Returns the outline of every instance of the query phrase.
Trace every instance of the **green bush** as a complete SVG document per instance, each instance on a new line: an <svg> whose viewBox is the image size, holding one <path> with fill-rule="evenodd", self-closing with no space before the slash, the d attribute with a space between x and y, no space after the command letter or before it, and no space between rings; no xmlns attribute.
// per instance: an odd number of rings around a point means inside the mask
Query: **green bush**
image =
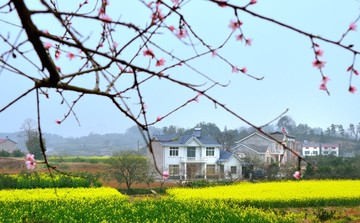
<svg viewBox="0 0 360 223"><path fill-rule="evenodd" d="M333 219L336 212L337 211L331 210L326 210L322 208L320 208L316 210L315 209L314 213L317 218L320 222L323 222L328 220Z"/></svg>
<svg viewBox="0 0 360 223"><path fill-rule="evenodd" d="M3 150L0 150L0 157L10 157L11 155L11 153L7 151Z"/></svg>
<svg viewBox="0 0 360 223"><path fill-rule="evenodd" d="M12 174L0 174L0 189L20 189L43 188L54 188L52 187L61 188L66 188L89 187L100 187L101 185L99 180L99 176L87 173L82 173L75 175L67 175L59 173L47 174L49 173L38 173L34 173Z"/></svg>

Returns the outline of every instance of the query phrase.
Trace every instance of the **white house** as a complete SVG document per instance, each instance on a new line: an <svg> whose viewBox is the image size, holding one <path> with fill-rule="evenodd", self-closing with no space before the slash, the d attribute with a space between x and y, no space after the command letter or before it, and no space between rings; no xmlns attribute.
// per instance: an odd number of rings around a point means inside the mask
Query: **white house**
<svg viewBox="0 0 360 223"><path fill-rule="evenodd" d="M339 156L339 145L337 144L321 143L317 143L305 142L302 146L302 155L305 156L311 156L326 155L330 155Z"/></svg>
<svg viewBox="0 0 360 223"><path fill-rule="evenodd" d="M240 158L233 153L222 149L222 146L214 139L201 133L201 128L195 128L192 133L177 135L155 135L152 144L152 148L158 169L161 171L168 171L171 179L182 179L186 180L193 179L199 179L220 178L231 177L232 179L241 177L242 173L242 166ZM147 156L152 160L152 154L148 152Z"/></svg>

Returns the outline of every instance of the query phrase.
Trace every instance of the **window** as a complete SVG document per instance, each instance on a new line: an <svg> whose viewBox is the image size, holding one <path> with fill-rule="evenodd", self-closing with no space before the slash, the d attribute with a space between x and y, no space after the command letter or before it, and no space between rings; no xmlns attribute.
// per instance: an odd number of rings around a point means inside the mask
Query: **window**
<svg viewBox="0 0 360 223"><path fill-rule="evenodd" d="M177 147L170 147L170 156L178 156L179 154L179 148Z"/></svg>
<svg viewBox="0 0 360 223"><path fill-rule="evenodd" d="M179 165L169 165L169 172L170 176L175 176L179 175Z"/></svg>
<svg viewBox="0 0 360 223"><path fill-rule="evenodd" d="M187 157L191 157L195 158L196 156L196 148L194 147L188 147L187 150Z"/></svg>
<svg viewBox="0 0 360 223"><path fill-rule="evenodd" d="M318 151L313 151L313 155L318 155Z"/></svg>
<svg viewBox="0 0 360 223"><path fill-rule="evenodd" d="M215 173L215 165L208 165L206 166L207 174L208 175L214 175Z"/></svg>
<svg viewBox="0 0 360 223"><path fill-rule="evenodd" d="M207 147L206 150L206 156L215 156L215 148L213 147Z"/></svg>
<svg viewBox="0 0 360 223"><path fill-rule="evenodd" d="M305 155L310 155L310 151L305 151Z"/></svg>
<svg viewBox="0 0 360 223"><path fill-rule="evenodd" d="M235 166L231 166L231 174L236 174L237 172L237 167Z"/></svg>

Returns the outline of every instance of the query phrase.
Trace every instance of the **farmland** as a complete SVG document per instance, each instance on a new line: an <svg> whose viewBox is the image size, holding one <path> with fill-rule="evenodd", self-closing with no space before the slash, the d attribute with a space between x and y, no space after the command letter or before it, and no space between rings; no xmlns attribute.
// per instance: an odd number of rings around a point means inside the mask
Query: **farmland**
<svg viewBox="0 0 360 223"><path fill-rule="evenodd" d="M103 180L103 187L91 188L64 188L0 190L0 222L305 222L320 222L320 220L328 222L360 222L360 181L356 180L287 181L277 182L239 182L225 186L216 186L201 188L180 188L175 184L165 183L166 194L152 194L137 196L129 196L118 192L124 185L109 183L110 181ZM106 161L95 158L88 160L76 157L59 160L50 160L61 168L72 172L76 171L98 173L105 174L107 169ZM153 189L156 184L149 185L134 185L143 188ZM1 173L7 172L6 166L1 166ZM7 167L18 164L8 162ZM38 172L47 172L39 167ZM19 172L23 172L20 166Z"/></svg>

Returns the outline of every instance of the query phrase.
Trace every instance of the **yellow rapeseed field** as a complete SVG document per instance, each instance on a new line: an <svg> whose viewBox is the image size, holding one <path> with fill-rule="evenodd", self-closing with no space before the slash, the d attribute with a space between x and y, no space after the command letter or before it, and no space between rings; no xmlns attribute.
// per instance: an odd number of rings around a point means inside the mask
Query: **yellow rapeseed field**
<svg viewBox="0 0 360 223"><path fill-rule="evenodd" d="M297 181L275 182L252 183L248 182L244 182L234 185L212 187L195 189L183 188L176 188L168 189L167 193L174 198L182 200L192 199L207 200L229 200L239 202L245 204L249 204L257 206L277 206L277 204L281 204L281 206L301 206L340 205L358 205L360 202L360 180L315 180L313 181Z"/></svg>

